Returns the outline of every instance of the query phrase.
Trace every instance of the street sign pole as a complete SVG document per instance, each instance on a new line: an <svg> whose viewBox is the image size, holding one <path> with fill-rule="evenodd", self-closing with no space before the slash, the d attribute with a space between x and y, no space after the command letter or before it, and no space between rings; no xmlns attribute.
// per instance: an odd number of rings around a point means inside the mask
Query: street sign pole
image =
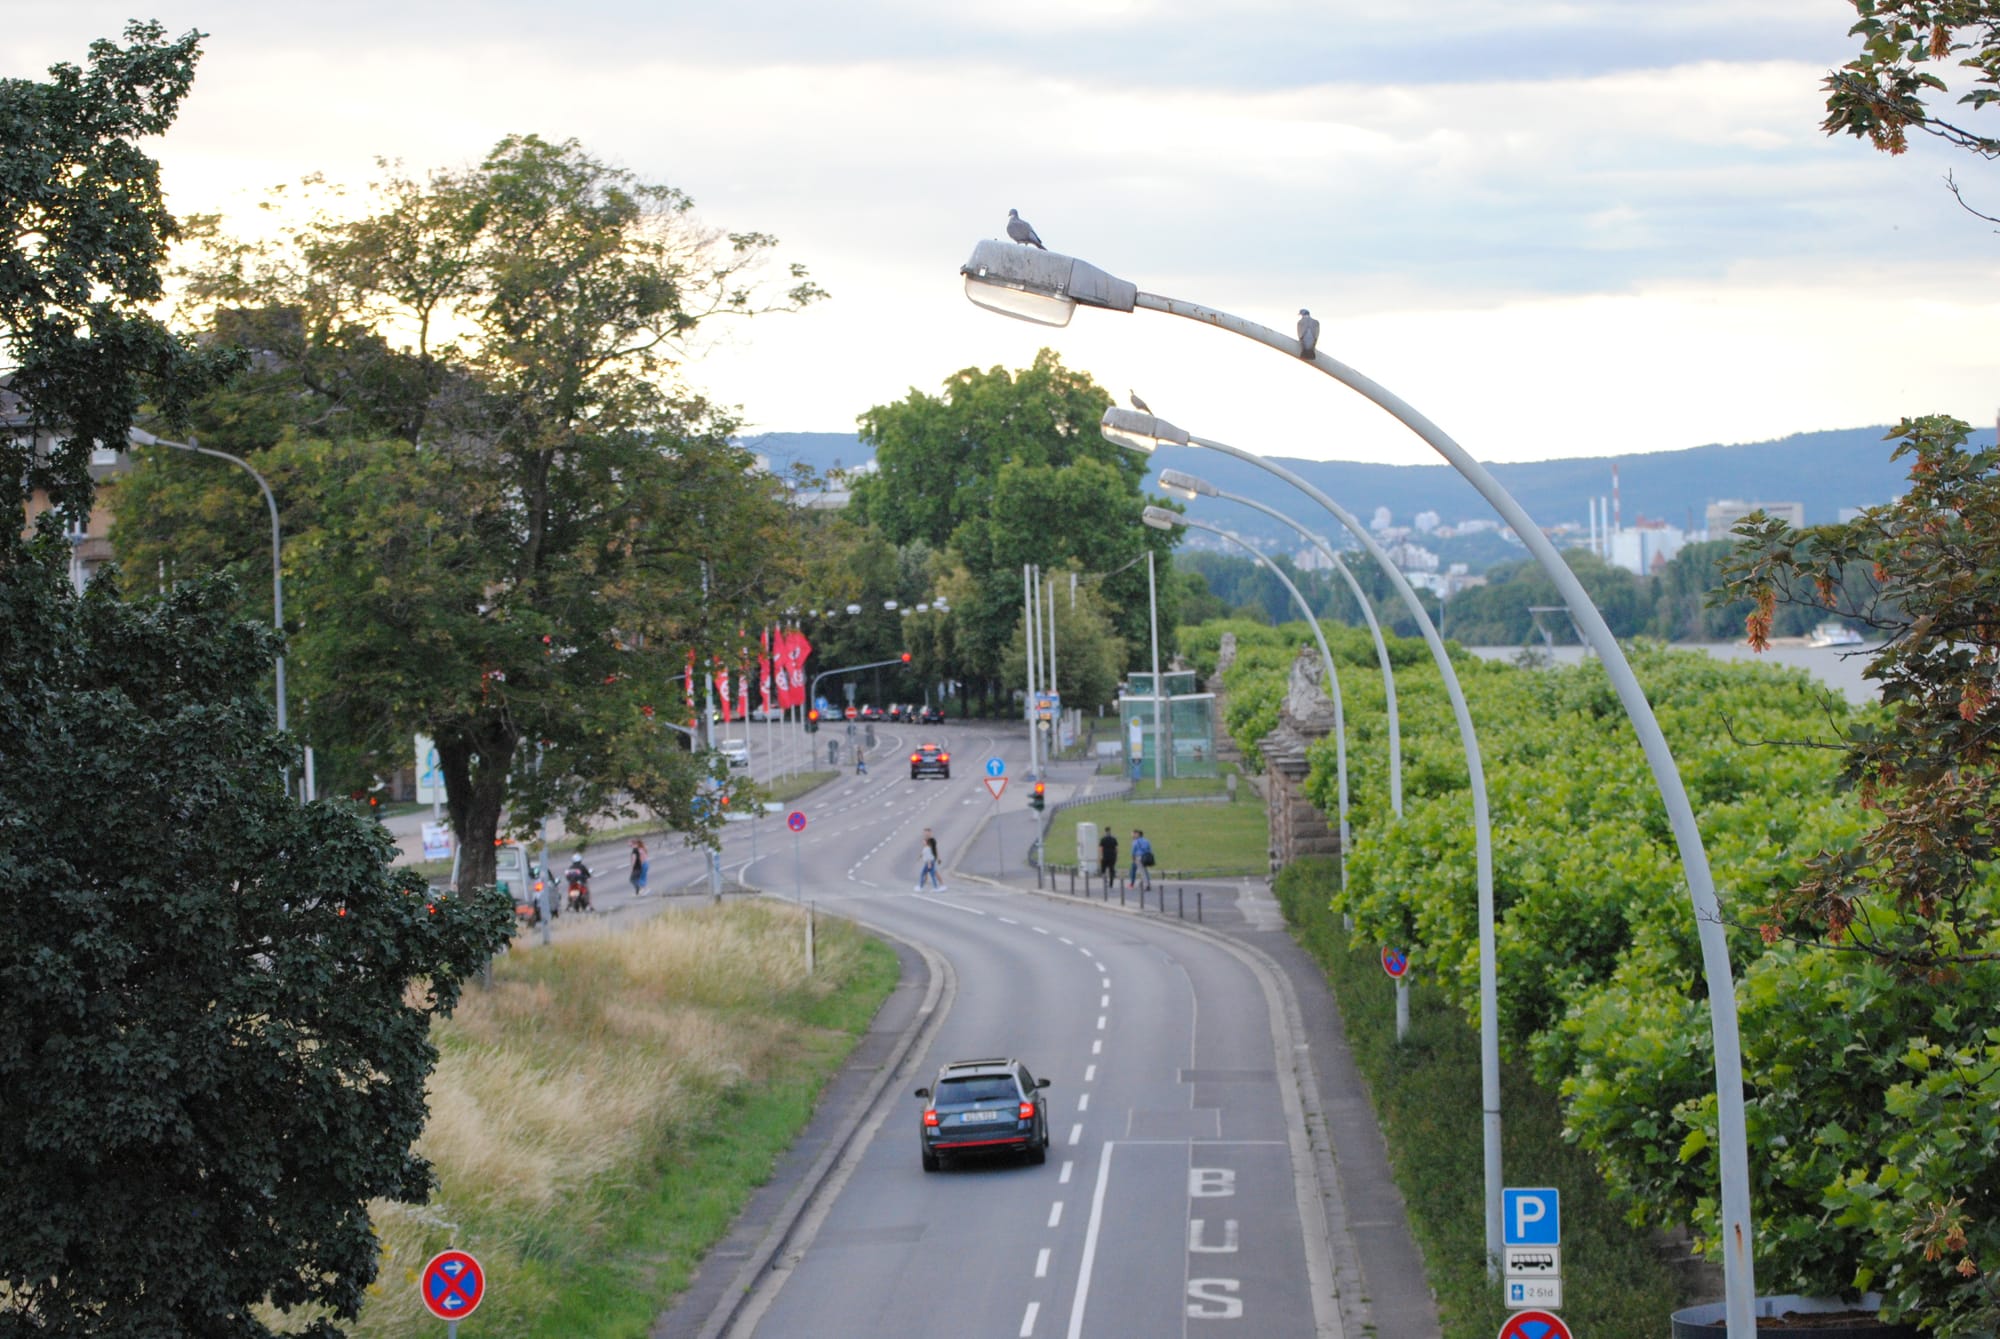
<svg viewBox="0 0 2000 1339"><path fill-rule="evenodd" d="M801 835L807 824L807 819L803 811L795 810L787 816L787 825L794 835L795 903L803 905L802 890L802 876Z"/></svg>

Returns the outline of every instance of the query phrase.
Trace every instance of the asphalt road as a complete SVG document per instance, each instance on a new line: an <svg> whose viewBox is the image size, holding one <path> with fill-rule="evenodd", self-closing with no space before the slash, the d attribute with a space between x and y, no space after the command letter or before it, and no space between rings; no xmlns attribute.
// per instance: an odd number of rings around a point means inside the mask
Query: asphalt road
<svg viewBox="0 0 2000 1339"><path fill-rule="evenodd" d="M933 828L949 869L975 874L1029 841L1025 737L977 725L914 729L882 724L868 777L846 776L800 805L808 826L796 839L775 821L752 855L746 832L731 830L724 863L779 896L791 894L929 949L946 965L947 987L911 1078L889 1090L729 1332L772 1339L941 1333L975 1336L1337 1335L1322 1217L1298 1120L1275 994L1242 954L1164 923L1118 917L949 874L944 892L915 891L922 830ZM1016 1055L1046 1078L1053 1145L1046 1165L973 1163L926 1175L919 1165L915 1088L948 1059ZM910 780L906 753L918 739L938 739L954 753L951 780ZM986 757L1005 758L1010 785L997 804L982 783ZM617 890L599 898L610 915L624 909Z"/></svg>

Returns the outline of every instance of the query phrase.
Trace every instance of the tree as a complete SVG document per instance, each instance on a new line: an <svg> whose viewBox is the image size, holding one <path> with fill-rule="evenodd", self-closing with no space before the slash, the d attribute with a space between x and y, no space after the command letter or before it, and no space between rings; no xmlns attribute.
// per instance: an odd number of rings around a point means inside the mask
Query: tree
<svg viewBox="0 0 2000 1339"><path fill-rule="evenodd" d="M503 810L518 829L553 811L581 826L642 784L674 809L704 770L661 733L657 713L680 696L687 652L733 661L798 558L781 489L726 440L732 421L675 381L697 330L719 316L798 307L823 295L796 265L787 290L766 306L754 271L775 240L758 233L715 234L693 223L684 194L604 164L575 144L514 135L471 169L435 172L420 182L391 170L359 218L323 213L273 242L237 243L211 224L188 286L209 329L267 339L256 370L203 408L222 431L243 431L280 467L301 584L297 669L306 728L358 739L398 760L416 731L435 740L467 883L488 883ZM120 492L120 548L141 563L185 543L165 471ZM679 807L698 840L710 828Z"/></svg>
<svg viewBox="0 0 2000 1339"><path fill-rule="evenodd" d="M1078 581L1073 604L1068 591L1070 573L1056 572L1057 594L1053 604L1056 652L1056 686L1066 706L1087 709L1115 701L1122 672L1135 655L1114 632L1095 582ZM1002 685L1009 692L1026 689L1026 619L1017 617L1003 662ZM1037 683L1044 692L1050 686ZM1046 629L1046 606L1042 616Z"/></svg>
<svg viewBox="0 0 2000 1339"><path fill-rule="evenodd" d="M997 683L1008 633L1021 616L1023 564L1035 563L1052 572L1072 563L1087 572L1107 574L1102 593L1116 632L1128 647L1144 644L1149 623L1145 570L1137 560L1151 547L1164 573L1176 537L1143 527L1139 515L1150 500L1143 495L1144 461L1102 439L1097 426L1111 398L1087 376L1069 371L1054 352L1043 349L1028 369L964 369L947 379L942 397L913 390L902 402L872 408L860 417L863 438L875 445L877 472L855 485L854 511L896 545L918 540L951 550L970 576L971 588L953 600L960 675ZM1163 587L1160 611L1163 638L1170 638L1175 611L1169 586Z"/></svg>
<svg viewBox="0 0 2000 1339"><path fill-rule="evenodd" d="M137 138L166 132L191 84L202 34L192 31L169 43L160 24L134 22L126 28L127 45L94 41L87 70L64 62L51 67L49 82L0 79L0 236L0 368L13 364L11 389L24 400L36 426L54 435L57 447L45 456L34 450L31 435L0 437L0 514L23 515L33 490L44 491L54 514L83 518L90 509L89 453L96 442L122 443L143 396L173 416L236 361L231 351L196 352L146 311L162 294L158 267L179 230L163 204L156 162L137 148ZM0 554L19 557L20 534L0 526Z"/></svg>
<svg viewBox="0 0 2000 1339"><path fill-rule="evenodd" d="M1975 113L2000 100L2000 10L1984 0L1852 0L1860 17L1849 33L1864 40L1856 58L1824 80L1827 114L1822 127L1828 134L1844 133L1868 139L1877 149L1893 154L1905 152L1910 128L1990 159L2000 154L2000 139L1932 113L1926 99L1949 91L1945 78L1930 68L1949 61L1975 72L1973 87L1956 100Z"/></svg>
<svg viewBox="0 0 2000 1339"><path fill-rule="evenodd" d="M377 1267L366 1203L377 1196L421 1204L430 1190L429 1166L409 1150L426 1119L425 1084L436 1058L427 1028L512 930L506 898L439 898L409 871L391 872L392 847L374 824L331 804L298 805L283 788L289 750L272 729L270 700L259 680L273 653L273 633L233 617L234 594L212 580L183 584L156 605L124 603L112 576L75 597L60 562L17 563L0 575L0 641L10 661L0 686L0 876L24 901L0 933L0 971L10 1023L0 1046L0 1209L13 1228L0 1239L0 1288L41 1333L265 1335L248 1307L318 1305L351 1320Z"/></svg>

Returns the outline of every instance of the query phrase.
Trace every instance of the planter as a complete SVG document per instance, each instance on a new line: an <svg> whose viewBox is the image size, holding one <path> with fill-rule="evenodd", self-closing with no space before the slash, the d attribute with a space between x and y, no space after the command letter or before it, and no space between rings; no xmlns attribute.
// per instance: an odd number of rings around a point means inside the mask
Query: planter
<svg viewBox="0 0 2000 1339"><path fill-rule="evenodd" d="M1913 1322L1885 1322L1874 1317L1881 1298L1873 1293L1854 1299L1783 1296L1756 1299L1752 1307L1760 1334L1769 1334L1775 1339L1919 1339L1920 1332ZM1673 1339L1726 1339L1725 1303L1713 1301L1673 1312L1671 1322Z"/></svg>

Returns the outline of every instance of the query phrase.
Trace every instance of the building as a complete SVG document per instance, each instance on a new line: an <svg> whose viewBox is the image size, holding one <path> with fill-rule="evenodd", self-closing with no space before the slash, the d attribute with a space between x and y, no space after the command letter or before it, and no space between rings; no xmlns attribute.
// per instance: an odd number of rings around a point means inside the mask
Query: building
<svg viewBox="0 0 2000 1339"><path fill-rule="evenodd" d="M1735 526L1752 512L1761 511L1794 527L1803 527L1805 523L1803 503L1790 501L1748 501L1726 499L1709 503L1705 513L1706 533L1709 540L1729 539Z"/></svg>
<svg viewBox="0 0 2000 1339"><path fill-rule="evenodd" d="M1609 536L1607 562L1638 575L1650 575L1670 561L1688 542L1684 531L1660 521L1651 521L1642 517L1632 527L1616 531Z"/></svg>
<svg viewBox="0 0 2000 1339"><path fill-rule="evenodd" d="M71 580L80 591L100 568L112 562L113 554L110 537L112 518L102 485L130 471L131 463L125 451L98 446L91 453L89 467L93 482L100 486L93 500L91 513L83 527L67 527L71 545ZM6 378L0 378L0 430L22 443L31 439L35 453L44 456L55 446L56 436L45 428L37 429L23 401L9 389ZM29 499L25 520L29 529L50 506L46 493L37 488Z"/></svg>

